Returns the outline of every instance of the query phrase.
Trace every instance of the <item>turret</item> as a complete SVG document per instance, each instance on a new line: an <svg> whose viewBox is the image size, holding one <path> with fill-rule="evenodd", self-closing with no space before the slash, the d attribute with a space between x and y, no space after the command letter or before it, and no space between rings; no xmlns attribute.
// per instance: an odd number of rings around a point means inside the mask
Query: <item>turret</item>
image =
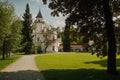
<svg viewBox="0 0 120 80"><path fill-rule="evenodd" d="M36 17L35 23L44 23L43 19L40 8L39 11Z"/></svg>

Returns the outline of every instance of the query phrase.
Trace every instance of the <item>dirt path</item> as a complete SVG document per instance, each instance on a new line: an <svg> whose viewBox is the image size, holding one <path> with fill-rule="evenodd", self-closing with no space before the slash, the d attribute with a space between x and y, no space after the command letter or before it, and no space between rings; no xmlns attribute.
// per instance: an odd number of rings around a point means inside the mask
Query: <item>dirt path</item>
<svg viewBox="0 0 120 80"><path fill-rule="evenodd" d="M34 60L35 55L26 55L22 57L18 60L7 67L0 72L0 80L44 80L44 78L42 74L38 71L38 68L37 68L35 63Z"/></svg>

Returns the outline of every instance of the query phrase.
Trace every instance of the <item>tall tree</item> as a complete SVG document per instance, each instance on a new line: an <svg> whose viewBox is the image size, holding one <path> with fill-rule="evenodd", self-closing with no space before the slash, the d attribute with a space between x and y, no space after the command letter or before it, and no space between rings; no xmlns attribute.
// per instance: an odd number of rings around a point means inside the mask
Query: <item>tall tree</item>
<svg viewBox="0 0 120 80"><path fill-rule="evenodd" d="M9 35L11 31L11 26L10 26L12 22L14 11L14 9L12 3L7 0L3 1L4 0L0 0L0 48L2 52L2 58L5 59L5 55L7 54L6 50L7 51L6 49L7 45L7 38Z"/></svg>
<svg viewBox="0 0 120 80"><path fill-rule="evenodd" d="M28 2L26 5L26 9L24 14L23 17L24 21L23 22L23 30L22 28L23 41L22 39L23 50L25 53L26 54L30 54L32 51L33 41L33 37L32 33L33 29L31 25L32 23L32 18L31 20L32 16L30 13L30 10Z"/></svg>
<svg viewBox="0 0 120 80"><path fill-rule="evenodd" d="M70 25L66 20L66 24L64 32L63 45L63 51L66 52L70 52Z"/></svg>
<svg viewBox="0 0 120 80"><path fill-rule="evenodd" d="M13 20L11 27L10 25L11 29L10 27L10 32L6 37L4 43L5 48L4 46L4 48L6 53L6 57L10 57L10 53L16 50L16 48L17 50L19 46L20 47L21 38L21 34L22 24L21 20L17 19L18 20Z"/></svg>
<svg viewBox="0 0 120 80"><path fill-rule="evenodd" d="M109 3L109 0L103 0L103 10L105 15L105 19L106 23L105 24L106 28L106 32L108 40L108 46L109 44L108 49L108 62L107 69L108 73L116 74L117 73L116 66L116 41L115 43L116 39L115 41L114 27L112 17L113 19L113 17Z"/></svg>
<svg viewBox="0 0 120 80"><path fill-rule="evenodd" d="M22 34L21 36L22 31L22 27L23 25L21 20L17 17L15 17L12 23L11 28L11 33L9 37L10 37L10 41L9 39L10 43L10 47L8 46L10 49L10 51L19 51L21 47L20 42L21 44Z"/></svg>
<svg viewBox="0 0 120 80"><path fill-rule="evenodd" d="M51 14L54 16L58 16L60 12L64 14L62 15L68 15L67 20L71 24L77 24L79 28L79 30L84 30L86 35L89 34L90 36L91 37L87 39L90 40L92 37L95 40L94 36L91 35L96 34L95 36L97 36L97 37L101 35L104 35L104 37L108 38L106 39L108 43L108 52L107 50L108 58L108 64L107 69L108 73L115 74L117 73L116 66L116 50L115 37L113 27L112 15L112 11L111 11L110 7L109 3L110 4L109 0L79 0L80 1L76 0L62 0L64 1L60 0L51 0L49 4L49 7L53 10ZM115 0L111 0L112 2L117 1L119 4L120 2L120 1ZM104 29L106 33L103 34L102 30ZM45 2L46 4L46 0L42 0ZM100 37L104 39L106 38ZM103 44L99 46L105 45ZM105 49L102 47L101 47L101 48ZM102 41L104 41L103 39ZM98 52L100 52L99 50Z"/></svg>

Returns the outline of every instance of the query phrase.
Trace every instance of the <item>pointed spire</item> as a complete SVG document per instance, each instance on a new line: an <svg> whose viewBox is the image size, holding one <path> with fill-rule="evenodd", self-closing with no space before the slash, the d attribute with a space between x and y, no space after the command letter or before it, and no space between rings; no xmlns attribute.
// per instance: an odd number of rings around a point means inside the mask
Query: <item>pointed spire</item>
<svg viewBox="0 0 120 80"><path fill-rule="evenodd" d="M41 12L40 8L39 11L36 17L37 18L43 18Z"/></svg>

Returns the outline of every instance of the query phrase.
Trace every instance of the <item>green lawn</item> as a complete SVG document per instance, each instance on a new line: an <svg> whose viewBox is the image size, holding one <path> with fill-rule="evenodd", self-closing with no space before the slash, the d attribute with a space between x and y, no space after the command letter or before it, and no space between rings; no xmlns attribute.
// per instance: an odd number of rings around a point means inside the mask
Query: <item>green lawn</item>
<svg viewBox="0 0 120 80"><path fill-rule="evenodd" d="M0 70L1 70L10 64L17 60L20 56L14 56L5 60L2 60L0 57Z"/></svg>
<svg viewBox="0 0 120 80"><path fill-rule="evenodd" d="M39 69L44 75L46 79L47 80L120 80L120 75L116 76L108 75L105 70L106 70L106 64L107 66L106 59L106 58L101 59L96 57L95 55L91 55L90 53L74 53L54 54L48 53L50 54L42 54L36 57L36 62ZM120 72L120 58L118 55L117 62L118 69Z"/></svg>

